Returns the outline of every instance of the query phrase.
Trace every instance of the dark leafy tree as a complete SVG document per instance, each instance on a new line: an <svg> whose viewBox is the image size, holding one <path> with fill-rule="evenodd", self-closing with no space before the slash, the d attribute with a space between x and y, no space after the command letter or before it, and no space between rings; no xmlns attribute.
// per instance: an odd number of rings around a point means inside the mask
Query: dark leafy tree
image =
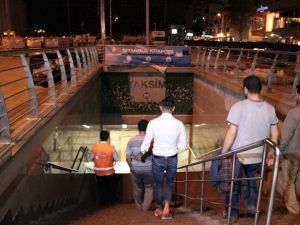
<svg viewBox="0 0 300 225"><path fill-rule="evenodd" d="M244 1L238 0L229 0L228 3L227 12L230 24L239 34L239 38L241 42L242 40L242 35L244 31L248 30L251 23L251 17L255 11L255 0L242 0Z"/></svg>

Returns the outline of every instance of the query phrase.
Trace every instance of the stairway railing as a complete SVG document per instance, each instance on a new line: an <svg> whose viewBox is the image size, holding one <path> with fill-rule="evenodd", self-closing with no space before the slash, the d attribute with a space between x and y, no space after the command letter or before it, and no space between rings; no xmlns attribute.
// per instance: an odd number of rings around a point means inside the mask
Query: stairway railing
<svg viewBox="0 0 300 225"><path fill-rule="evenodd" d="M77 165L77 170L79 170L83 160L86 155L88 151L88 147L86 146L81 146L78 150L74 160L73 161L71 168L73 169L75 168L75 164L77 163L80 153L81 153L81 156Z"/></svg>
<svg viewBox="0 0 300 225"><path fill-rule="evenodd" d="M187 207L187 199L192 199L192 197L188 196L188 182L200 182L201 186L200 207L200 213L203 213L204 205L204 183L213 181L211 179L205 179L205 166L208 162L212 162L214 160L220 160L225 157L227 158L232 157L232 168L231 179L227 180L214 180L214 181L225 182L230 182L230 199L228 207L228 211L227 224L229 225L231 220L232 200L234 185L235 181L250 180L259 180L257 203L255 213L255 220L254 224L257 225L260 211L260 206L261 196L263 181L265 177L266 161L266 156L268 151L273 150L274 152L274 157L273 172L268 206L267 210L266 225L270 225L272 217L275 191L276 184L279 167L280 150L276 144L269 139L267 139L245 146L244 146L226 153L204 159L197 162L188 164L184 166L179 167L176 169L185 169L185 176L184 180L175 182L184 182L184 194L176 193L176 195L184 197L184 206ZM260 171L259 177L242 178L236 177L234 171L238 153L244 152L261 146L263 147L262 160ZM196 165L202 165L201 180L188 180L188 176L189 168Z"/></svg>

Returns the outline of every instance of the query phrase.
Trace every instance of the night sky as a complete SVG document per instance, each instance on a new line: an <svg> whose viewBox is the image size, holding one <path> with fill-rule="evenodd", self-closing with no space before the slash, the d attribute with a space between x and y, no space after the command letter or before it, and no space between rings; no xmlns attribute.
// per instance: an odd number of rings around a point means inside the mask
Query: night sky
<svg viewBox="0 0 300 225"><path fill-rule="evenodd" d="M99 21L99 0L24 0L27 4L28 32L29 33L35 29L45 29L47 35L62 35L73 34L90 33L95 34L99 33L100 28ZM144 33L145 27L145 0L112 0L112 18L118 17L120 19L116 22L113 21L113 33L118 34L131 33L140 34ZM171 24L185 24L185 14L184 9L187 7L189 0L150 0L150 28L152 31L156 27L157 30L169 28ZM109 1L105 0L106 10L106 27L108 33L109 31Z"/></svg>

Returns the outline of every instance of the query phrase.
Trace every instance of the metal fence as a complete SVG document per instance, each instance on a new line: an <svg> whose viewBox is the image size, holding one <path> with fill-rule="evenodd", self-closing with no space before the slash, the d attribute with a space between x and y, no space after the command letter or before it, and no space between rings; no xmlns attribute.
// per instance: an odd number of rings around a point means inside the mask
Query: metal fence
<svg viewBox="0 0 300 225"><path fill-rule="evenodd" d="M184 193L176 193L176 195L184 197L184 206L187 207L187 200L200 200L200 213L203 213L204 205L205 202L209 202L205 198L204 189L204 185L212 181L217 182L225 182L230 183L230 198L229 205L225 205L227 206L228 210L227 224L230 224L231 216L232 204L232 200L234 189L236 182L240 182L243 180L258 180L259 185L258 190L258 194L256 208L254 211L255 215L254 224L257 225L260 212L260 208L262 191L263 181L265 178L266 163L266 158L267 152L273 150L275 155L274 162L272 170L273 170L271 188L269 194L269 200L266 214L266 220L265 224L270 225L272 217L275 191L276 184L279 167L280 153L278 146L269 139L267 139L233 150L229 152L212 157L206 157L206 159L201 160L197 162L188 164L184 166L177 168L179 170L185 169L185 176L183 180L178 180L175 182L184 184ZM249 177L243 178L236 176L235 169L236 162L238 153L247 151L258 147L263 147L262 156L262 163L257 177ZM212 180L205 177L206 166L215 160L221 160L224 158L232 158L232 165L231 178L227 180L223 179ZM197 180L193 179L189 179L189 169L197 165L201 166L202 170L200 173L200 179ZM188 192L190 184L196 182L200 183L200 197L191 196ZM211 202L209 203L216 204L226 204L222 203Z"/></svg>
<svg viewBox="0 0 300 225"><path fill-rule="evenodd" d="M0 147L6 144L13 144L22 138L28 130L37 125L41 119L46 117L57 108L91 75L98 65L98 54L95 46L80 46L82 47L70 48L32 49L13 51L0 51Z"/></svg>
<svg viewBox="0 0 300 225"><path fill-rule="evenodd" d="M276 85L284 86L290 88L291 93L295 95L295 88L298 83L299 85L300 73L300 52L277 51L261 49L248 49L238 48L216 47L206 47L200 46L198 47L192 47L192 59L195 66L204 69L205 71L209 71L226 76L231 76L236 79L254 74L258 75L267 85L268 89L271 90L275 84Z"/></svg>

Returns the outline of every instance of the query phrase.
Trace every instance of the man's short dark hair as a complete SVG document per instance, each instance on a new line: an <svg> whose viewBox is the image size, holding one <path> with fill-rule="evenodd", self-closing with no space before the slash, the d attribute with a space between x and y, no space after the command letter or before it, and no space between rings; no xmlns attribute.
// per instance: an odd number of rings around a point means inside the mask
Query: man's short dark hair
<svg viewBox="0 0 300 225"><path fill-rule="evenodd" d="M140 120L138 123L138 130L141 131L146 131L147 125L148 125L148 121L146 120Z"/></svg>
<svg viewBox="0 0 300 225"><path fill-rule="evenodd" d="M105 130L104 130L100 132L100 140L103 141L107 141L109 137L109 132Z"/></svg>
<svg viewBox="0 0 300 225"><path fill-rule="evenodd" d="M175 107L175 101L173 97L172 96L168 96L166 97L160 102L160 106L170 109L174 109L172 108Z"/></svg>
<svg viewBox="0 0 300 225"><path fill-rule="evenodd" d="M300 93L300 85L299 83L296 87L296 90L299 95Z"/></svg>
<svg viewBox="0 0 300 225"><path fill-rule="evenodd" d="M259 78L260 77L258 77L254 75L249 75L251 76L246 77L243 82L243 88L245 88L245 86L250 93L260 94L262 86L261 82Z"/></svg>

